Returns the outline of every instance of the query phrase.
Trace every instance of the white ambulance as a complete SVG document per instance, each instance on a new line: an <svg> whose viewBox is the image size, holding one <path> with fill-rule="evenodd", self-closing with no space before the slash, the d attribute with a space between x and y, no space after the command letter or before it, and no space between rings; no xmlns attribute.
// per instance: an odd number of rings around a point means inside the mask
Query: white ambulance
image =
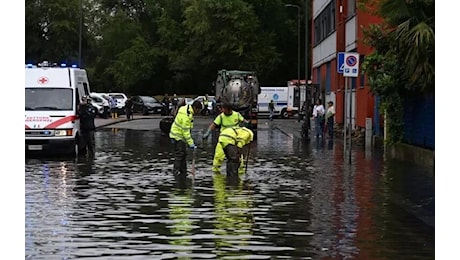
<svg viewBox="0 0 460 260"><path fill-rule="evenodd" d="M25 70L25 151L47 151L77 155L80 153L85 153L85 148L81 144L79 136L79 129L80 123L77 113L77 109L82 97L90 95L90 88L86 72L84 69L74 67L68 67L64 64L51 64L45 61L37 65L27 64Z"/></svg>
<svg viewBox="0 0 460 260"><path fill-rule="evenodd" d="M298 90L296 90L295 86L286 86L288 87L280 86L261 86L261 91L258 95L258 111L259 115L269 115L269 102L273 99L275 108L274 113L275 116L279 116L286 119L292 116L298 112L298 107L295 103L295 97L298 96Z"/></svg>

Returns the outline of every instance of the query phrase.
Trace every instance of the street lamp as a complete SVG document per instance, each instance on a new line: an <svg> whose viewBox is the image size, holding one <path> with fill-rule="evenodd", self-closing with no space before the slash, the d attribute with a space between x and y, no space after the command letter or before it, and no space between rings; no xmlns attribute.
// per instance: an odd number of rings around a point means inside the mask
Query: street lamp
<svg viewBox="0 0 460 260"><path fill-rule="evenodd" d="M82 49L82 35L83 17L83 0L80 0L80 11L79 28L79 42L78 59L78 67L81 67L81 63Z"/></svg>
<svg viewBox="0 0 460 260"><path fill-rule="evenodd" d="M298 88L300 84L300 7L297 5L289 4L285 4L285 7L292 7L297 8L298 12L297 17L298 30L297 31L298 45L297 43L298 51L298 56L297 75L297 82L296 84Z"/></svg>

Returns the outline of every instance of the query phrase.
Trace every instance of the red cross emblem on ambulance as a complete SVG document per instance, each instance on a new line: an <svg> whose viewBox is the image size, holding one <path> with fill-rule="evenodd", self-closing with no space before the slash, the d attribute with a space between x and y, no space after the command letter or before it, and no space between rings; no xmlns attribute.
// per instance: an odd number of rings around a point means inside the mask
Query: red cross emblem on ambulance
<svg viewBox="0 0 460 260"><path fill-rule="evenodd" d="M41 77L38 79L38 83L41 84L47 84L49 80L48 79L47 77Z"/></svg>

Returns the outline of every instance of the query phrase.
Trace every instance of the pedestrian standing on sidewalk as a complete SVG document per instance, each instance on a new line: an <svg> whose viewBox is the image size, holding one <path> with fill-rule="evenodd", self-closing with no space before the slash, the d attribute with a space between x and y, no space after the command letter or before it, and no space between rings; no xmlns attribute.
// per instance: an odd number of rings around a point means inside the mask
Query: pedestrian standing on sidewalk
<svg viewBox="0 0 460 260"><path fill-rule="evenodd" d="M169 108L171 101L167 93L164 96L164 97L162 101L164 104L165 105L164 110L165 110L164 113L165 116L169 116L171 113L170 109Z"/></svg>
<svg viewBox="0 0 460 260"><path fill-rule="evenodd" d="M335 109L332 101L330 101L326 104L328 104L328 108L326 114L326 123L327 127L328 135L330 138L333 138L333 129L334 123Z"/></svg>
<svg viewBox="0 0 460 260"><path fill-rule="evenodd" d="M177 113L178 108L179 100L176 94L173 94L173 97L171 103L172 103L172 107L173 111L172 110L172 114L174 117Z"/></svg>
<svg viewBox="0 0 460 260"><path fill-rule="evenodd" d="M208 94L205 94L205 97L203 99L203 107L202 114L203 116L207 116L211 113L210 112L208 109L208 105L210 101L209 100Z"/></svg>
<svg viewBox="0 0 460 260"><path fill-rule="evenodd" d="M270 115L269 116L269 120L272 121L273 121L274 112L275 108L274 101L272 100L270 101L268 106Z"/></svg>
<svg viewBox="0 0 460 260"><path fill-rule="evenodd" d="M125 104L126 114L127 119L130 120L131 120L133 116L132 113L133 106L132 97L130 97L126 100Z"/></svg>
<svg viewBox="0 0 460 260"><path fill-rule="evenodd" d="M323 135L324 118L325 112L324 105L323 107L322 102L319 98L316 102L316 104L313 108L312 116L313 116L315 123L315 129L316 137L322 137Z"/></svg>
<svg viewBox="0 0 460 260"><path fill-rule="evenodd" d="M212 108L211 112L213 117L214 116L217 115L217 104L216 97L214 97L211 101Z"/></svg>
<svg viewBox="0 0 460 260"><path fill-rule="evenodd" d="M109 103L111 111L111 115L112 119L116 119L118 118L117 107L117 102L116 98L112 97L114 96L109 96Z"/></svg>
<svg viewBox="0 0 460 260"><path fill-rule="evenodd" d="M193 150L197 148L191 136L191 131L193 127L194 116L201 112L203 106L201 102L197 100L198 101L194 101L192 105L185 105L179 108L171 127L170 131L169 136L173 145L174 151L174 156L173 173L175 177L185 178L187 175L186 167L186 163L187 147Z"/></svg>

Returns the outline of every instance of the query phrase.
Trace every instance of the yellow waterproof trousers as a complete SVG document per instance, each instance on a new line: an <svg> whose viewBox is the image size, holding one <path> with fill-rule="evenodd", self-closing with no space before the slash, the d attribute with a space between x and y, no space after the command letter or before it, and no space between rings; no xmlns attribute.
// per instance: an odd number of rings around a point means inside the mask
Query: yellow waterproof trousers
<svg viewBox="0 0 460 260"><path fill-rule="evenodd" d="M213 162L212 171L216 173L220 173L220 169L225 158L226 158L224 150L220 142L219 141L216 145L215 150ZM243 155L241 155L240 160L240 165L238 170L239 174L243 174L245 165L244 163L244 159Z"/></svg>

